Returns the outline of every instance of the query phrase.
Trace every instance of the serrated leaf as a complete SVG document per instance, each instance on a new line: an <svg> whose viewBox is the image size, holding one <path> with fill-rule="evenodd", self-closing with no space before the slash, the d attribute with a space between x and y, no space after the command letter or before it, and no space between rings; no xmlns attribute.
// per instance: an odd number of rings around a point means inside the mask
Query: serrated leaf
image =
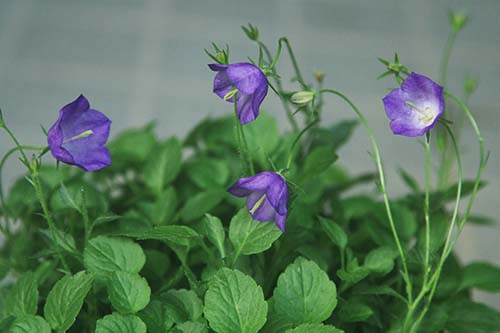
<svg viewBox="0 0 500 333"><path fill-rule="evenodd" d="M24 315L35 315L37 311L39 294L36 277L32 272L27 272L21 276L12 288L7 295L6 301L5 303L6 315L10 314L17 317Z"/></svg>
<svg viewBox="0 0 500 333"><path fill-rule="evenodd" d="M170 316L167 312L166 307L161 301L157 300L152 300L144 309L137 314L144 322L146 325L149 333L163 333L167 332L172 327L174 323Z"/></svg>
<svg viewBox="0 0 500 333"><path fill-rule="evenodd" d="M231 270L227 268L221 268L210 281L208 287L205 297L205 308L204 312L211 328L219 333L231 333L235 332L248 333L256 333L261 329L266 320L267 308L267 304L264 298L262 288L256 284L252 278L236 270Z"/></svg>
<svg viewBox="0 0 500 333"><path fill-rule="evenodd" d="M210 241L218 250L221 258L226 258L225 249L225 232L224 228L220 219L216 217L206 213L203 223L203 229L204 233Z"/></svg>
<svg viewBox="0 0 500 333"><path fill-rule="evenodd" d="M279 277L273 296L274 304L274 311L280 316L295 324L310 323L320 323L328 318L337 305L337 294L335 284L331 281L326 273L320 269L318 265L312 261L299 257L291 264L286 269Z"/></svg>
<svg viewBox="0 0 500 333"><path fill-rule="evenodd" d="M146 280L137 274L120 271L116 271L112 273L110 278L107 282L107 288L110 302L114 308L123 314L130 314L138 312L146 307L150 300L151 290Z"/></svg>
<svg viewBox="0 0 500 333"><path fill-rule="evenodd" d="M235 252L240 254L247 255L259 253L269 249L274 241L278 239L282 234L282 233L273 222L260 222L254 220L245 208L242 208L231 220L229 230L229 238L235 249Z"/></svg>
<svg viewBox="0 0 500 333"><path fill-rule="evenodd" d="M44 317L54 330L63 332L69 329L73 324L83 304L85 298L92 286L93 276L85 271L82 271L72 276L70 275L66 275L55 284L49 293L44 308Z"/></svg>
<svg viewBox="0 0 500 333"><path fill-rule="evenodd" d="M147 187L154 193L158 195L162 192L165 187L175 179L180 170L182 162L182 147L180 142L177 138L173 137L161 144L156 148L152 150L148 157L144 166L144 181Z"/></svg>
<svg viewBox="0 0 500 333"><path fill-rule="evenodd" d="M205 214L209 212L215 207L223 200L226 195L226 191L222 189L210 189L203 192L200 192L193 196L187 199L186 203L182 208L180 214L184 221L192 221L197 219L201 217Z"/></svg>
<svg viewBox="0 0 500 333"><path fill-rule="evenodd" d="M186 226L176 225L169 225L167 226L160 226L144 232L137 234L135 238L142 239L151 239L163 241L172 243L177 244L183 246L188 246L195 240L199 239L200 235L196 231L191 228Z"/></svg>
<svg viewBox="0 0 500 333"><path fill-rule="evenodd" d="M16 318L12 324L10 328L9 333L51 333L51 328L49 324L40 316L28 315L23 315Z"/></svg>
<svg viewBox="0 0 500 333"><path fill-rule="evenodd" d="M146 333L147 329L145 323L138 317L134 315L122 315L118 313L114 313L104 317L96 322L96 329L95 333Z"/></svg>
<svg viewBox="0 0 500 333"><path fill-rule="evenodd" d="M342 333L345 332L339 329L338 329L333 326L321 324L303 324L296 327L297 328L287 330L285 333Z"/></svg>
<svg viewBox="0 0 500 333"><path fill-rule="evenodd" d="M201 318L203 311L203 304L194 291L182 289L180 290L170 290L160 296L166 307L166 309L173 321L177 324L188 321L196 321Z"/></svg>
<svg viewBox="0 0 500 333"><path fill-rule="evenodd" d="M319 218L320 222L323 229L327 235L335 245L336 245L342 250L344 250L347 245L347 241L348 241L346 233L344 231L339 225L332 221L324 218Z"/></svg>
<svg viewBox="0 0 500 333"><path fill-rule="evenodd" d="M136 243L128 239L115 237L99 236L89 241L84 251L84 266L99 279L104 280L108 278L112 272L119 271L123 271L131 273L137 273L141 270L145 263L145 255L141 247Z"/></svg>
<svg viewBox="0 0 500 333"><path fill-rule="evenodd" d="M464 268L461 289L475 288L491 292L500 292L500 268L489 263L477 262L468 265Z"/></svg>

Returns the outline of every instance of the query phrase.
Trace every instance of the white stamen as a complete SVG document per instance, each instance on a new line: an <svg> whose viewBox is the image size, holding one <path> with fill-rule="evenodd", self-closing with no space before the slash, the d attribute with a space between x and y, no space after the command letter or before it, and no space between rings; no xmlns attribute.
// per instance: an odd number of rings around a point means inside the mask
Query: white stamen
<svg viewBox="0 0 500 333"><path fill-rule="evenodd" d="M426 125L430 125L435 118L435 114L432 111L430 107L425 107L423 110L417 107L414 103L407 101L405 103L414 109L419 113L419 117L418 119Z"/></svg>
<svg viewBox="0 0 500 333"><path fill-rule="evenodd" d="M95 133L91 130L87 130L77 135L65 140L63 143L65 143L82 138L88 137L89 136Z"/></svg>
<svg viewBox="0 0 500 333"><path fill-rule="evenodd" d="M260 207L266 198L266 194L263 194L261 198L259 198L259 199L250 210L250 214L254 214L257 209L260 208Z"/></svg>

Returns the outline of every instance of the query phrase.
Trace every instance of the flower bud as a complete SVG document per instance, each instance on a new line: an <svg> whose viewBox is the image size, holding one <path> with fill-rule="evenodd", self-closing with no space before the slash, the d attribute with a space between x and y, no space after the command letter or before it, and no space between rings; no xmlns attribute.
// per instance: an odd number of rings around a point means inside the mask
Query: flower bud
<svg viewBox="0 0 500 333"><path fill-rule="evenodd" d="M318 71L317 70L314 74L315 78L318 83L322 83L324 79L325 75L325 73Z"/></svg>
<svg viewBox="0 0 500 333"><path fill-rule="evenodd" d="M259 33L258 28L249 23L247 27L245 26L243 26L241 27L244 32L249 39L253 41L258 41L259 37Z"/></svg>
<svg viewBox="0 0 500 333"><path fill-rule="evenodd" d="M465 26L468 20L468 16L463 12L451 12L450 16L450 20L453 30L457 32L463 29Z"/></svg>
<svg viewBox="0 0 500 333"><path fill-rule="evenodd" d="M302 91L294 93L291 97L290 100L290 101L295 104L302 105L306 104L312 101L315 95L315 93L311 91Z"/></svg>

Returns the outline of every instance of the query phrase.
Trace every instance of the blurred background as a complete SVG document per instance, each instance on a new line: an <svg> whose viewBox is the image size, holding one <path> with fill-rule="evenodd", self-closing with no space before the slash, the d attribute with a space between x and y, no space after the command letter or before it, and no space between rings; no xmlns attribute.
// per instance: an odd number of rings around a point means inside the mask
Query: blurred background
<svg viewBox="0 0 500 333"><path fill-rule="evenodd" d="M421 141L391 135L380 98L394 85L393 80L374 80L384 69L376 57L390 59L397 50L401 61L413 69L437 80L439 62L449 31L448 12L453 9L465 9L470 17L467 27L459 35L450 61L448 87L459 95L463 95L463 80L466 75L480 77L480 87L471 100L471 108L482 130L491 157L484 176L489 185L478 195L474 212L500 219L500 128L500 0L464 1L425 0L415 1L384 0L372 1L350 0L254 0L250 1L132 0L0 0L0 105L6 121L23 144L41 145L45 143L40 124L48 128L56 119L61 106L73 100L82 92L88 97L93 107L105 113L113 120L112 135L127 127L140 126L157 119L157 133L164 137L172 135L183 137L192 126L205 117L225 114L232 111L232 106L219 100L211 91L213 75L205 65L210 61L203 51L212 42L231 46L231 62L244 61L249 57L257 58L257 49L242 33L240 26L251 22L259 28L263 40L274 49L278 38L286 35L290 39L306 80L313 83L313 72L319 70L326 73L325 86L341 90L353 99L365 113L379 140L389 180L389 194L395 196L406 191L396 172L401 166L423 181L424 153ZM490 261L500 265L500 227L467 226L458 245L459 257L466 263L475 260ZM340 162L353 173L375 169L367 151L372 149L363 129L359 127L349 145L340 152ZM465 176L472 179L477 163L477 149L472 131L467 127L463 135ZM324 122L355 118L350 110L336 100L327 100ZM279 119L284 130L288 128L285 115L276 96L271 92L262 107ZM4 173L7 187L22 169L18 161L11 159ZM477 293L477 299L500 308L500 296ZM285 79L292 76L291 65L285 55L278 66ZM0 133L0 155L12 146L6 135ZM288 82L287 89L298 89Z"/></svg>

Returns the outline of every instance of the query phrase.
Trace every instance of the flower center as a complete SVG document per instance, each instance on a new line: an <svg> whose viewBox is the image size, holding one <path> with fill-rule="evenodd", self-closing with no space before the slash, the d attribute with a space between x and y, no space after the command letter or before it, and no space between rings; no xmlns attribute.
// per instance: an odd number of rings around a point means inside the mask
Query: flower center
<svg viewBox="0 0 500 333"><path fill-rule="evenodd" d="M414 103L407 101L405 103L414 109L419 113L419 117L418 119L426 125L427 125L431 124L435 117L435 116L430 107L426 107L423 109L421 109L414 104Z"/></svg>
<svg viewBox="0 0 500 333"><path fill-rule="evenodd" d="M223 97L224 101L227 101L232 98L238 93L238 89L236 88L234 88Z"/></svg>
<svg viewBox="0 0 500 333"><path fill-rule="evenodd" d="M95 133L91 130L87 130L79 134L65 140L64 141L63 143L65 143L76 140L78 139L87 137Z"/></svg>
<svg viewBox="0 0 500 333"><path fill-rule="evenodd" d="M263 194L250 210L250 214L254 214L256 210L260 207L266 198L266 194Z"/></svg>

